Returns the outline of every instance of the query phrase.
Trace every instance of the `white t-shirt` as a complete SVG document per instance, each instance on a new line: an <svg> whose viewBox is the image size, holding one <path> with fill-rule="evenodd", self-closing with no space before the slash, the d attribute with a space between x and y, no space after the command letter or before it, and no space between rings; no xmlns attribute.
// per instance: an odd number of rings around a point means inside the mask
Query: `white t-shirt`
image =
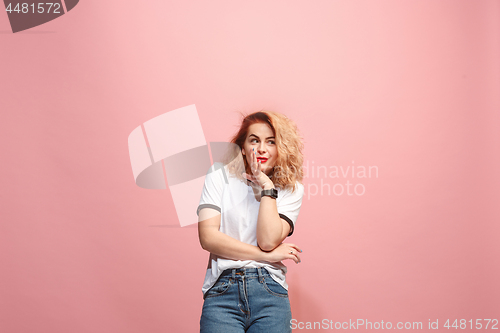
<svg viewBox="0 0 500 333"><path fill-rule="evenodd" d="M257 220L260 204L255 198L252 187L237 178L229 172L227 167L219 163L215 163L209 170L207 174L197 212L206 207L218 210L221 214L220 231L242 242L257 246ZM270 274L274 280L288 290L288 286L285 279L287 268L282 262L276 263L263 262L251 260L233 260L220 258L211 253L202 291L204 293L212 287L224 270L236 268L253 268L264 267ZM297 181L294 193L291 189L278 189L278 196L276 202L279 215L291 225L291 234L299 213L304 192L304 186Z"/></svg>

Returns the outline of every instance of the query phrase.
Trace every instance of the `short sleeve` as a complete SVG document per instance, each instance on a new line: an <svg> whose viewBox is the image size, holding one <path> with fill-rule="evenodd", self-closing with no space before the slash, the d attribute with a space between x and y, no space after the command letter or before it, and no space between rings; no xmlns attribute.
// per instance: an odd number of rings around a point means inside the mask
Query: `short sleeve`
<svg viewBox="0 0 500 333"><path fill-rule="evenodd" d="M204 184L198 208L197 209L197 216L202 208L211 208L221 212L222 196L226 177L225 170L222 164L217 163L212 165L206 175Z"/></svg>
<svg viewBox="0 0 500 333"><path fill-rule="evenodd" d="M277 208L279 216L290 224L290 232L288 236L292 235L294 230L294 226L297 220L301 206L304 193L304 186L297 181L295 191L291 192L293 191L287 189L279 192L278 197L277 204Z"/></svg>

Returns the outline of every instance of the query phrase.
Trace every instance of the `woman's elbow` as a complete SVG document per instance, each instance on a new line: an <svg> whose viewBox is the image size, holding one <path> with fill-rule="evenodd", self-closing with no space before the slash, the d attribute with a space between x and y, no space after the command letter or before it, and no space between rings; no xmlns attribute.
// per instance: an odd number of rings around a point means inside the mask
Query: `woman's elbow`
<svg viewBox="0 0 500 333"><path fill-rule="evenodd" d="M280 243L275 242L271 242L267 241L268 242L258 242L258 245L261 250L267 252L269 252L275 249Z"/></svg>
<svg viewBox="0 0 500 333"><path fill-rule="evenodd" d="M264 234L263 233L257 235L257 243L260 249L267 252L274 250L275 248L281 244L282 240L278 235L274 235Z"/></svg>
<svg viewBox="0 0 500 333"><path fill-rule="evenodd" d="M210 242L208 241L209 240L203 237L200 237L199 239L201 247L202 247L202 249L210 252Z"/></svg>

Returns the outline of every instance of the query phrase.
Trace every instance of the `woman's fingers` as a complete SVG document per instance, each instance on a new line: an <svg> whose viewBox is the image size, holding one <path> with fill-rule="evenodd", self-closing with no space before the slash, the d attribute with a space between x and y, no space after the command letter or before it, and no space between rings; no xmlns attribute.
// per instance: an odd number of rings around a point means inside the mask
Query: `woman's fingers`
<svg viewBox="0 0 500 333"><path fill-rule="evenodd" d="M290 259L294 260L296 263L300 263L301 261L299 254L302 251L296 245L292 244L287 244L290 246L289 251Z"/></svg>
<svg viewBox="0 0 500 333"><path fill-rule="evenodd" d="M300 263L301 261L301 257L300 259L299 253L303 251L300 248L294 244L290 243L288 243L289 249L290 259L294 260L296 263Z"/></svg>
<svg viewBox="0 0 500 333"><path fill-rule="evenodd" d="M261 170L261 165L259 161L257 159L256 153L254 149L253 150L254 154L253 155L252 162L252 166L251 168L254 175L254 176L258 176L260 174Z"/></svg>
<svg viewBox="0 0 500 333"><path fill-rule="evenodd" d="M252 158L251 167L252 173L254 173L256 160L256 155L254 149L251 150L253 151Z"/></svg>
<svg viewBox="0 0 500 333"><path fill-rule="evenodd" d="M293 252L292 256L294 257L293 259L296 263L300 263L301 262L300 255L299 257L298 252L294 251Z"/></svg>
<svg viewBox="0 0 500 333"><path fill-rule="evenodd" d="M299 261L301 261L299 256L295 253L293 255L292 253L290 259L294 260L297 264L301 262Z"/></svg>
<svg viewBox="0 0 500 333"><path fill-rule="evenodd" d="M252 158L250 163L250 167L251 175L247 175L247 174L244 175L246 178L259 185L261 185L262 179L261 181L262 169L261 161L259 161L258 162L256 154L254 149L253 151Z"/></svg>
<svg viewBox="0 0 500 333"><path fill-rule="evenodd" d="M298 252L302 252L301 248L300 248L296 245L292 243L286 243L289 247L293 248L293 250Z"/></svg>
<svg viewBox="0 0 500 333"><path fill-rule="evenodd" d="M246 173L242 173L243 177L244 177L249 180L253 180L255 179L254 176L250 175Z"/></svg>

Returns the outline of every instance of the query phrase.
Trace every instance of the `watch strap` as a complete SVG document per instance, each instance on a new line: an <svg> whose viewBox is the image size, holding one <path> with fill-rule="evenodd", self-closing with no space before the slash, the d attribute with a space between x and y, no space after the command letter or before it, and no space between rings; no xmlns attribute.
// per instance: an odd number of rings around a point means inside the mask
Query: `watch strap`
<svg viewBox="0 0 500 333"><path fill-rule="evenodd" d="M267 196L271 197L275 199L277 199L278 195L278 191L274 188L266 190L262 190L261 195L261 197Z"/></svg>

